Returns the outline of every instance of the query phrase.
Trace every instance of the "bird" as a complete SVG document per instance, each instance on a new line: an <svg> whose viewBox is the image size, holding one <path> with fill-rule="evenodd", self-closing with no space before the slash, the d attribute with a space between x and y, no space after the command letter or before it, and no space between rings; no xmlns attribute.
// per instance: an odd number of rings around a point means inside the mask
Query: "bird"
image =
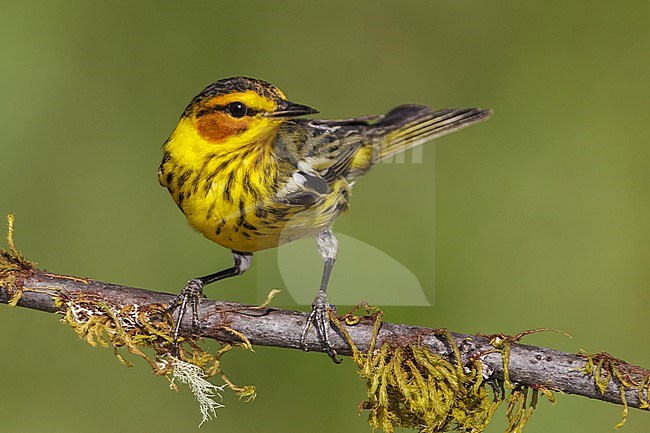
<svg viewBox="0 0 650 433"><path fill-rule="evenodd" d="M384 114L332 120L324 120L301 117L318 113L315 108L290 101L279 88L263 80L239 76L219 80L207 86L190 101L163 147L163 155L158 172L159 182L169 193L192 227L210 240L232 251L233 265L217 272L191 279L169 306L171 310L179 309L174 331L174 345L178 341L181 322L188 307L192 309L194 326L198 326L198 305L206 285L223 279L240 275L251 267L253 253L279 246L301 238L314 238L324 265L321 281L300 338L301 346L307 351L306 338L313 326L325 352L336 362L340 362L330 340L327 289L339 246L331 227L338 215L347 210L352 189L357 179L368 172L374 164L401 152L486 119L492 114L491 110L472 108L434 110L425 105L401 104ZM390 197L389 202L399 206L400 197Z"/></svg>

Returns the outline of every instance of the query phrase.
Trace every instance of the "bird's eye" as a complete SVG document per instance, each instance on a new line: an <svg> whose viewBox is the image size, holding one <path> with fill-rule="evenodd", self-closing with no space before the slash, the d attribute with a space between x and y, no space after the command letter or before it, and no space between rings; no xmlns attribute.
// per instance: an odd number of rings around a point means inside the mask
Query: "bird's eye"
<svg viewBox="0 0 650 433"><path fill-rule="evenodd" d="M240 102L232 102L227 106L227 110L230 115L236 118L240 118L246 115L247 113L247 106Z"/></svg>

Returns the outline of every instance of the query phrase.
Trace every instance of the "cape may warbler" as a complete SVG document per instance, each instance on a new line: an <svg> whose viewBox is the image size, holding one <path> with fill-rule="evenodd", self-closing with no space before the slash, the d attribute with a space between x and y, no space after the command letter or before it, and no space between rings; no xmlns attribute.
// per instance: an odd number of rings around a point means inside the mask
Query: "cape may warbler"
<svg viewBox="0 0 650 433"><path fill-rule="evenodd" d="M167 189L192 226L210 240L232 250L234 266L219 272L191 280L170 308L180 307L174 338L178 338L179 328L189 301L193 310L195 326L198 322L197 309L203 286L221 279L242 274L252 265L252 253L306 237L316 237L319 252L325 263L321 282L301 337L303 348L309 328L314 325L318 338L331 358L336 361L336 353L330 346L326 290L337 252L337 241L331 230L335 218L346 209L354 181L380 160L487 118L492 112L475 108L433 110L422 105L401 105L382 115L336 120L299 119L298 117L319 112L305 105L290 102L278 88L264 81L242 77L219 80L208 86L192 100L183 113L177 126L164 145L164 154L158 173L160 183Z"/></svg>

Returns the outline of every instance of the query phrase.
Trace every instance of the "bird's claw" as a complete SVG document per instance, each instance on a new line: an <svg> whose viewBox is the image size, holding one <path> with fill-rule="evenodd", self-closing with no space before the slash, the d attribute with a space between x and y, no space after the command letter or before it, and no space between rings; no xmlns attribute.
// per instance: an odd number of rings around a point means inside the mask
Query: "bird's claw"
<svg viewBox="0 0 650 433"><path fill-rule="evenodd" d="M203 296L203 282L199 279L192 279L187 284L183 290L168 305L167 310L173 316L174 311L178 308L178 314L174 328L171 353L174 356L178 357L179 353L179 346L180 328L189 304L192 311L192 330L197 332L200 328L200 324L198 312L200 302Z"/></svg>
<svg viewBox="0 0 650 433"><path fill-rule="evenodd" d="M343 361L337 358L337 353L331 345L329 334L330 322L328 314L328 309L329 307L324 297L317 296L312 305L312 309L307 318L305 326L301 335L300 342L304 351L308 351L306 340L307 335L312 326L313 325L316 330L317 335L327 354L335 363L339 364Z"/></svg>

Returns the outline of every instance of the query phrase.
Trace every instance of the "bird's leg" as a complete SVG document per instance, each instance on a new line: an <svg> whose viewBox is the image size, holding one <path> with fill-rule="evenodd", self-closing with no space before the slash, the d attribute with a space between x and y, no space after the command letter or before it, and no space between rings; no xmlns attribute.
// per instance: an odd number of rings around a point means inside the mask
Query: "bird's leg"
<svg viewBox="0 0 650 433"><path fill-rule="evenodd" d="M192 323L194 329L199 329L199 319L198 310L201 298L203 297L203 287L208 284L227 278L243 274L252 265L252 253L244 253L232 250L234 266L227 269L208 275L190 280L180 294L169 303L167 309L172 312L178 308L178 317L175 324L173 335L172 355L177 356L178 348L178 342L181 325L189 304L192 311Z"/></svg>
<svg viewBox="0 0 650 433"><path fill-rule="evenodd" d="M329 334L330 323L327 310L328 306L327 297L326 293L331 273L336 257L338 246L338 241L332 232L328 229L320 233L317 237L317 244L320 253L325 262L324 269L320 286L316 296L312 304L312 309L308 317L300 339L303 349L307 352L306 339L307 335L312 325L315 327L318 338L325 347L326 352L335 363L339 363L342 361L336 358L336 352L331 346Z"/></svg>

